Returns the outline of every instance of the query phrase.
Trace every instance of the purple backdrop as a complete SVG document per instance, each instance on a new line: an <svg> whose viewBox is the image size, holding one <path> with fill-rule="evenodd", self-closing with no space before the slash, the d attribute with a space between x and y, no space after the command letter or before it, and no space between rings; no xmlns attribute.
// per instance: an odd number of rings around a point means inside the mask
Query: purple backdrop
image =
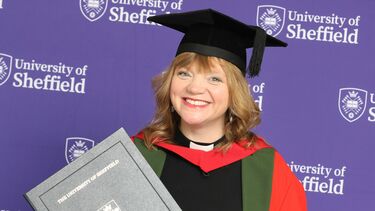
<svg viewBox="0 0 375 211"><path fill-rule="evenodd" d="M150 83L151 78L167 67L173 56L181 35L172 30L148 23L145 18L157 14L188 11L196 9L213 8L250 24L257 24L273 35L289 43L287 48L267 48L260 77L249 81L254 95L263 111L262 124L255 130L279 150L303 184L307 193L309 210L317 211L340 210L375 210L375 186L372 150L375 146L375 66L373 61L375 45L373 21L375 2L363 0L359 1L287 1L214 1L154 0L146 1L114 0L36 1L0 0L0 175L0 210L31 210L22 195L86 151L120 127L124 127L132 135L145 126L152 116L154 107L153 96Z"/></svg>

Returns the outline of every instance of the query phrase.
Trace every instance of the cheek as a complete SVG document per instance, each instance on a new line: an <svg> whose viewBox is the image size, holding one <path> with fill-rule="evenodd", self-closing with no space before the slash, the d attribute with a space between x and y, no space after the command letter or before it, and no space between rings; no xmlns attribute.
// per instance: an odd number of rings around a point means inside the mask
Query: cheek
<svg viewBox="0 0 375 211"><path fill-rule="evenodd" d="M176 89L176 82L174 78L173 77L171 82L170 89L170 94L174 93Z"/></svg>
<svg viewBox="0 0 375 211"><path fill-rule="evenodd" d="M181 89L182 89L180 84L174 79L172 79L170 90L169 92L171 101L172 101L172 103L176 100L178 95L181 93Z"/></svg>
<svg viewBox="0 0 375 211"><path fill-rule="evenodd" d="M229 103L229 92L227 88L225 87L221 87L223 88L217 89L213 92L212 92L214 96L214 97L218 103L219 102L222 106L228 107Z"/></svg>

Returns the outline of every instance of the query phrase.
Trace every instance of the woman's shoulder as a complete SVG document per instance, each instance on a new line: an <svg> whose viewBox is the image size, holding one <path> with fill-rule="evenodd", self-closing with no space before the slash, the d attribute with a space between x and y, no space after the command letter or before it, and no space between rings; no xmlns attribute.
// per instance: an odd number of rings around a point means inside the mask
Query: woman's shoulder
<svg viewBox="0 0 375 211"><path fill-rule="evenodd" d="M136 134L132 136L131 135L131 139L134 143L137 139L139 141L143 141L144 139L144 135L143 131L141 131Z"/></svg>
<svg viewBox="0 0 375 211"><path fill-rule="evenodd" d="M253 146L255 149L255 151L261 151L266 150L271 152L273 153L270 153L274 159L275 162L282 163L283 166L287 166L285 161L281 154L279 153L277 149L268 142L262 137L257 135L253 143L254 143ZM286 165L283 165L284 164Z"/></svg>
<svg viewBox="0 0 375 211"><path fill-rule="evenodd" d="M269 148L274 149L272 145L267 142L263 137L257 135L255 136L254 137L252 146L256 149L254 150L259 150Z"/></svg>

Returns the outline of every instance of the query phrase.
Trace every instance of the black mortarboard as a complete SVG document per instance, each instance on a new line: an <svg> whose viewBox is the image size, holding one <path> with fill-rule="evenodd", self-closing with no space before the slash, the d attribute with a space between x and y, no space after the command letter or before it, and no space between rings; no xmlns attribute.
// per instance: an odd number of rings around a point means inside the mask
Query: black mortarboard
<svg viewBox="0 0 375 211"><path fill-rule="evenodd" d="M259 73L265 46L279 46L286 47L287 44L267 34L264 30L257 26L247 25L237 20L211 9L207 9L181 13L167 14L150 17L147 20L155 22L179 31L185 33L178 48L176 55L185 52L194 52L208 56L213 56L225 59L238 67L245 75L248 71L251 77L257 76ZM248 67L246 69L246 49L253 47L251 59Z"/></svg>

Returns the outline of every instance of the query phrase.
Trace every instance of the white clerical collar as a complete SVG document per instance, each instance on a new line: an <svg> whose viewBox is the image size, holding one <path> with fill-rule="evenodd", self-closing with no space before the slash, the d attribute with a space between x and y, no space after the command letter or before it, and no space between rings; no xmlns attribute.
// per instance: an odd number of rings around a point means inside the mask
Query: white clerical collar
<svg viewBox="0 0 375 211"><path fill-rule="evenodd" d="M190 142L189 146L191 149L195 149L205 151L207 152L212 150L213 148L214 150L214 143L212 144L206 145L202 145L195 143L191 141Z"/></svg>

